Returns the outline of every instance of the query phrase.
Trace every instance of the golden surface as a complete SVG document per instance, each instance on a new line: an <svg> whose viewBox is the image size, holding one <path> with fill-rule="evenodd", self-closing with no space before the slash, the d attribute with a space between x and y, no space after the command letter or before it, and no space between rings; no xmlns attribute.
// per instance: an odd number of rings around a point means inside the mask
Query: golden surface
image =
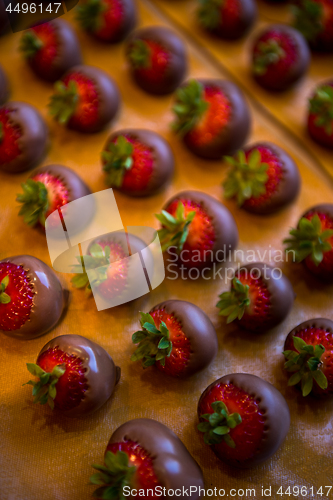
<svg viewBox="0 0 333 500"><path fill-rule="evenodd" d="M261 485L273 487L273 492L280 486L299 485L319 487L332 484L332 419L333 403L304 400L295 389L287 388L281 353L286 335L296 324L313 317L327 317L333 319L332 304L333 287L323 286L303 273L302 267L286 265L285 270L294 285L297 296L292 312L285 322L266 335L256 336L226 325L218 316L216 307L217 295L229 287L219 281L166 281L152 293L132 303L98 313L93 300L86 300L83 292L71 289L70 276L60 275L71 291L70 303L64 320L52 331L40 338L24 343L1 334L0 430L0 500L89 500L93 489L88 483L92 462L102 462L106 444L113 430L129 419L143 416L157 419L175 431L203 469L207 488L257 488L257 499L261 498ZM142 92L131 80L126 67L123 44L114 47L100 44L78 30L85 62L103 68L117 80L123 97L123 104L120 116L110 129L96 135L85 136L62 129L47 116L46 106L53 87L37 79L22 60L17 49L20 34L0 39L0 59L11 81L13 99L26 101L38 107L48 121L51 139L49 153L42 164L63 163L78 172L94 192L106 188L98 156L110 131L129 126L149 128L157 131L169 140L176 157L176 173L171 186L163 193L144 200L132 199L116 193L117 201L125 225L157 225L154 215L172 194L187 188L200 189L220 199L222 195L220 184L225 175L225 164L207 162L192 156L170 130L172 97L153 97ZM273 458L261 466L249 471L239 471L221 463L203 442L196 431L196 405L201 392L216 378L232 372L246 372L258 375L275 385L287 399L291 412L291 428L284 445ZM47 341L57 336L70 333L80 334L96 341L105 347L122 370L122 378L111 400L97 413L86 419L69 419L53 413L48 407L35 406L32 402L30 386L21 387L29 378L25 363L34 362L38 353ZM131 335L138 327L138 310L148 311L153 305L167 298L177 298L191 301L201 307L210 317L216 328L219 340L219 353L214 363L204 372L184 381L173 380L153 369L142 370L139 364L131 364L129 359L132 352ZM254 123L250 140L271 140L284 147L293 156L301 171L303 185L299 200L285 211L268 218L256 217L236 208L233 203L227 203L235 217L240 231L240 248L261 251L272 249L281 250L283 239L305 209L316 203L332 200L332 182L286 132L264 116L251 104ZM0 233L0 258L25 253L31 254L50 264L44 234L27 227L17 215L15 197L28 173L13 176L0 173L1 222ZM190 75L194 77L225 77L222 71L215 68L197 48L187 43L190 61ZM141 25L164 24L163 17L148 3L139 1ZM170 2L176 12L181 2Z"/></svg>

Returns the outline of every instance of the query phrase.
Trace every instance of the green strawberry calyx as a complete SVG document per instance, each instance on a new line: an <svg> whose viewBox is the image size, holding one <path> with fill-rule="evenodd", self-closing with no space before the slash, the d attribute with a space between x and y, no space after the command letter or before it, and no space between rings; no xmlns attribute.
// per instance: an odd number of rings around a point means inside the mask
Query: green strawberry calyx
<svg viewBox="0 0 333 500"><path fill-rule="evenodd" d="M206 421L199 423L197 427L200 432L204 433L204 442L209 445L214 445L222 443L224 441L229 447L234 448L236 447L234 440L230 436L230 430L233 429L243 421L239 413L229 414L227 406L221 401L217 401L210 404L215 413L211 413L201 415L200 418Z"/></svg>
<svg viewBox="0 0 333 500"><path fill-rule="evenodd" d="M286 251L294 253L294 260L297 262L301 262L309 256L317 267L323 260L325 253L332 250L332 245L328 240L333 237L333 230L328 229L323 231L322 228L322 224L319 216L316 213L311 220L304 217L300 220L297 229L292 229L289 234L293 237L284 240L284 242L287 246Z"/></svg>
<svg viewBox="0 0 333 500"><path fill-rule="evenodd" d="M267 171L270 165L261 162L261 154L257 149L253 149L247 160L244 151L240 150L235 157L225 157L225 160L231 165L227 178L223 184L224 190L224 196L227 198L232 198L236 197L238 205L242 206L246 200L253 198L257 198L266 193L266 184L268 180L268 176Z"/></svg>
<svg viewBox="0 0 333 500"><path fill-rule="evenodd" d="M291 8L294 18L294 27L303 34L303 35L309 42L314 41L319 34L323 32L324 28L323 22L323 7L320 2L316 2L312 0L301 0L298 5L293 5Z"/></svg>
<svg viewBox="0 0 333 500"><path fill-rule="evenodd" d="M25 183L21 184L24 193L17 195L16 201L22 205L18 214L23 217L24 222L31 226L35 226L39 222L43 226L45 226L45 216L49 208L49 201L47 188L43 183L29 178Z"/></svg>
<svg viewBox="0 0 333 500"><path fill-rule="evenodd" d="M56 385L60 377L65 373L66 369L65 364L60 364L54 367L51 373L45 372L39 365L31 363L27 363L27 368L30 373L39 379L38 381L34 381L30 380L25 384L22 385L32 385L33 387L32 394L34 397L33 403L38 403L42 405L48 403L52 410L54 409L54 400L57 393L56 389Z"/></svg>
<svg viewBox="0 0 333 500"><path fill-rule="evenodd" d="M105 500L126 500L126 497L123 493L123 487L132 485L132 478L136 471L136 466L129 466L129 456L123 451L118 450L116 454L109 451L106 452L104 460L105 465L93 464L92 466L97 472L90 477L90 483L99 487L93 492L93 497Z"/></svg>
<svg viewBox="0 0 333 500"><path fill-rule="evenodd" d="M110 264L110 257L111 251L109 246L105 246L104 250L99 244L95 243L89 249L89 255L77 256L76 258L79 264L73 266L72 271L77 274L71 280L72 285L76 288L85 288L86 293L89 295L91 291L92 286L97 287L102 283L107 280L107 271ZM86 271L89 270L89 277ZM83 266L84 272L81 271Z"/></svg>
<svg viewBox="0 0 333 500"><path fill-rule="evenodd" d="M202 84L196 80L192 80L185 86L179 88L176 92L176 102L173 108L176 118L172 125L173 130L181 135L184 135L193 129L199 120L208 108L209 104L204 99L204 89Z"/></svg>
<svg viewBox="0 0 333 500"><path fill-rule="evenodd" d="M178 252L181 252L189 234L190 225L196 215L196 211L191 211L185 217L185 209L183 203L180 201L177 206L175 216L164 210L162 210L161 214L155 214L156 217L162 225L162 228L158 230L158 235L160 240L162 251L166 251L169 247L174 246L177 248Z"/></svg>
<svg viewBox="0 0 333 500"><path fill-rule="evenodd" d="M2 280L0 284L0 304L7 304L11 302L11 298L5 291L9 283L9 275L6 275Z"/></svg>
<svg viewBox="0 0 333 500"><path fill-rule="evenodd" d="M22 36L20 42L19 49L22 53L24 57L28 59L33 57L38 52L42 49L44 45L42 41L36 34L33 30L27 30Z"/></svg>
<svg viewBox="0 0 333 500"><path fill-rule="evenodd" d="M266 41L260 41L257 46L257 52L254 57L253 64L253 71L255 75L261 76L266 74L268 67L277 63L282 59L285 58L286 54L284 50L281 46L275 39L270 39Z"/></svg>
<svg viewBox="0 0 333 500"><path fill-rule="evenodd" d="M131 43L128 55L130 61L134 69L149 69L151 66L151 50L147 42L138 38Z"/></svg>
<svg viewBox="0 0 333 500"><path fill-rule="evenodd" d="M148 313L140 312L141 317L140 321L142 330L135 332L132 336L132 340L133 344L138 344L138 347L131 357L131 361L143 360L142 364L144 368L154 365L158 361L163 366L165 366L165 359L171 355L172 349L172 343L170 340L170 336L169 331L165 323L162 322L157 330L153 317Z"/></svg>
<svg viewBox="0 0 333 500"><path fill-rule="evenodd" d="M201 25L205 28L209 30L213 30L217 28L222 22L222 15L223 17L222 11L225 1L226 0L199 0L200 6L198 10L198 17Z"/></svg>
<svg viewBox="0 0 333 500"><path fill-rule="evenodd" d="M324 127L325 131L328 135L333 135L333 87L329 85L324 85L317 89L316 94L309 100L310 106L309 110L311 114L316 114L315 125L319 127Z"/></svg>
<svg viewBox="0 0 333 500"><path fill-rule="evenodd" d="M91 32L95 32L102 28L103 24L103 20L102 15L107 9L107 5L104 1L100 0L88 0L83 4L78 6L76 10L77 12L77 20L83 29Z"/></svg>
<svg viewBox="0 0 333 500"><path fill-rule="evenodd" d="M325 351L324 345L320 344L315 346L309 345L302 339L294 335L293 342L294 346L297 352L293 350L287 350L283 352L283 354L286 360L284 367L287 371L293 373L288 382L288 386L293 386L300 383L303 396L307 396L312 391L313 385L313 381L315 381L321 389L325 390L328 386L327 378L320 368L322 367L323 363L321 359Z"/></svg>
<svg viewBox="0 0 333 500"><path fill-rule="evenodd" d="M220 310L219 315L227 317L227 324L231 323L236 319L241 320L247 308L251 303L249 295L249 285L244 285L240 280L235 277L232 282L232 287L229 292L225 292L219 295L220 301L216 305Z"/></svg>
<svg viewBox="0 0 333 500"><path fill-rule="evenodd" d="M77 86L76 81L70 80L67 86L61 81L56 82L54 87L56 92L51 97L49 105L49 109L50 115L54 117L56 121L62 125L66 125L75 112L79 101L79 95Z"/></svg>
<svg viewBox="0 0 333 500"><path fill-rule="evenodd" d="M132 155L134 150L133 145L127 140L125 136L121 135L117 137L116 142L110 142L107 147L107 149L102 152L103 169L107 174L107 180L110 185L118 187L122 186L123 179L126 171L131 169L133 165L133 159Z"/></svg>

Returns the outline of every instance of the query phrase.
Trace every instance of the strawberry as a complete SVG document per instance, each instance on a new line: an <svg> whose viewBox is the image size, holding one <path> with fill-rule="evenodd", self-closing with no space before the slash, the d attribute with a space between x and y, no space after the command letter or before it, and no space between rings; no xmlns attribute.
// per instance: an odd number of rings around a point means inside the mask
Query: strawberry
<svg viewBox="0 0 333 500"><path fill-rule="evenodd" d="M10 101L0 108L0 169L10 173L16 173L25 171L31 169L35 164L41 160L46 150L48 131L45 123L38 111L27 103Z"/></svg>
<svg viewBox="0 0 333 500"><path fill-rule="evenodd" d="M187 62L185 48L183 43L174 32L161 26L144 28L136 31L130 38L127 44L126 53L133 77L138 85L147 92L158 95L168 94L174 91L179 85L183 79L187 69Z"/></svg>
<svg viewBox="0 0 333 500"><path fill-rule="evenodd" d="M4 104L4 102L8 99L9 95L9 86L7 77L1 65L0 67L0 106Z"/></svg>
<svg viewBox="0 0 333 500"><path fill-rule="evenodd" d="M117 86L107 73L100 69L92 66L85 66L83 65L74 67L64 75L62 79L55 83L55 93L51 98L49 106L51 115L61 124L66 126L71 129L86 133L93 133L101 131L114 117L118 110L120 102L120 96Z"/></svg>
<svg viewBox="0 0 333 500"><path fill-rule="evenodd" d="M312 48L320 51L329 52L333 52L333 0L297 0L293 6L294 18L294 26L303 34L310 44Z"/></svg>
<svg viewBox="0 0 333 500"><path fill-rule="evenodd" d="M328 148L333 149L333 82L327 82L327 83L320 85L316 90L314 94L309 101L308 128L309 133L314 140L321 145Z"/></svg>
<svg viewBox="0 0 333 500"><path fill-rule="evenodd" d="M234 219L226 207L207 194L194 191L184 191L173 197L166 205L160 214L155 215L163 227L158 232L163 251L170 253L175 250L178 255L179 263L183 264L188 268L202 268L205 264L211 267L214 262L219 261L220 253L222 260L226 252L235 248L238 240L238 231Z"/></svg>
<svg viewBox="0 0 333 500"><path fill-rule="evenodd" d="M48 81L55 81L62 77L64 73L74 66L81 64L82 60L81 52L78 40L75 33L69 24L61 19L57 19L35 26L24 32L21 38L20 49L23 55L34 72L41 78Z"/></svg>
<svg viewBox="0 0 333 500"><path fill-rule="evenodd" d="M229 81L214 80L191 80L176 91L176 102L173 110L176 116L176 120L173 124L173 129L181 135L186 145L194 154L207 159L219 159L224 155L232 154L242 146L250 130L250 116L248 107L241 92L236 85Z"/></svg>
<svg viewBox="0 0 333 500"><path fill-rule="evenodd" d="M188 302L177 300L169 300L156 306L148 313L141 312L141 324L142 330L135 332L132 337L132 342L139 345L131 358L132 361L141 360L144 368L154 365L161 371L170 376L177 377L183 377L191 375L207 367L216 355L218 347L215 329L207 316L200 308Z"/></svg>
<svg viewBox="0 0 333 500"><path fill-rule="evenodd" d="M266 264L260 263L252 263L243 267L236 272L231 285L231 291L222 293L219 297L220 299L216 306L220 309L219 315L226 316L228 324L236 320L239 326L248 330L256 332L261 332L272 328L283 322L291 310L295 297L295 295L291 284L287 277L283 275L281 271Z"/></svg>
<svg viewBox="0 0 333 500"><path fill-rule="evenodd" d="M235 39L243 37L253 24L257 16L257 10L256 3L252 0L199 0L200 5L197 12L199 24L207 31L223 39Z"/></svg>
<svg viewBox="0 0 333 500"><path fill-rule="evenodd" d="M77 9L77 19L83 29L87 31L97 39L104 42L115 43L123 40L133 28L136 22L136 8L133 0L85 0Z"/></svg>
<svg viewBox="0 0 333 500"><path fill-rule="evenodd" d="M292 253L294 262L303 262L306 268L313 274L324 281L333 281L333 205L328 203L326 204L318 205L307 211L299 221L296 229L292 229L289 234L293 237L283 240L287 245L287 252Z"/></svg>
<svg viewBox="0 0 333 500"><path fill-rule="evenodd" d="M57 324L63 312L65 305L65 297L61 284L53 271L45 263L34 257L25 255L21 255L0 261L0 330L10 336L25 339L36 338L47 332Z"/></svg>
<svg viewBox="0 0 333 500"><path fill-rule="evenodd" d="M291 157L282 149L271 143L260 143L239 151L235 157L225 157L225 160L231 165L226 179L223 184L224 188L224 196L227 198L234 198L241 207L250 212L258 214L267 214L274 213L294 200L298 194L300 187L300 175L297 166Z"/></svg>
<svg viewBox="0 0 333 500"><path fill-rule="evenodd" d="M154 132L146 130L141 130L129 129L116 132L109 138L102 153L103 170L106 172L108 184L131 196L146 196L154 194L164 186L170 180L174 167L174 158L171 149L166 141L160 136Z"/></svg>
<svg viewBox="0 0 333 500"><path fill-rule="evenodd" d="M39 353L36 363L27 363L28 371L38 379L26 383L33 386L34 403L49 404L50 408L58 410L71 417L87 415L97 410L108 400L120 378L120 368L116 367L111 357L101 346L79 335L64 335L55 338L46 344Z"/></svg>
<svg viewBox="0 0 333 500"><path fill-rule="evenodd" d="M200 420L198 430L204 434L204 440L212 449L219 459L237 467L244 468L255 466L271 457L281 445L288 433L290 422L290 413L286 402L281 394L271 384L256 376L242 373L227 375L215 381L202 393L198 405L198 416Z"/></svg>
<svg viewBox="0 0 333 500"><path fill-rule="evenodd" d="M289 88L304 76L308 68L310 61L310 52L306 41L302 34L292 27L277 24L269 26L257 38L254 44L252 52L252 72L257 82L263 87L269 90L278 91L282 91Z"/></svg>

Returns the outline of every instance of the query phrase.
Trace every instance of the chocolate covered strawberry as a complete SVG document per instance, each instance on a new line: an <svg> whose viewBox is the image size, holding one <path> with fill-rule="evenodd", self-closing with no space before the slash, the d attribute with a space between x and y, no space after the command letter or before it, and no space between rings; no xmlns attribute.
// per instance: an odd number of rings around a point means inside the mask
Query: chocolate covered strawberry
<svg viewBox="0 0 333 500"><path fill-rule="evenodd" d="M226 157L225 160L229 163L230 167L227 177L223 184L225 197L235 199L239 206L250 212L258 214L267 214L274 213L293 201L298 194L301 181L299 171L293 159L281 148L274 144L267 142L263 142L248 147L239 151L235 157Z"/></svg>
<svg viewBox="0 0 333 500"><path fill-rule="evenodd" d="M37 110L32 106L24 102L10 101L0 108L0 170L12 173L19 173L30 169L41 160L46 150L47 145L48 131L45 122Z"/></svg>
<svg viewBox="0 0 333 500"><path fill-rule="evenodd" d="M99 40L104 42L115 43L124 39L133 28L136 22L136 8L133 0L85 0L83 3L82 1L77 9L77 19L82 28Z"/></svg>
<svg viewBox="0 0 333 500"><path fill-rule="evenodd" d="M8 99L9 93L9 86L7 77L1 65L0 67L0 105L3 105L6 100Z"/></svg>
<svg viewBox="0 0 333 500"><path fill-rule="evenodd" d="M286 371L290 374L288 385L292 386L296 385L300 387L304 397L311 393L317 396L324 396L333 395L333 321L326 319L320 318L306 321L294 328L288 335L285 342L283 354L286 360L284 367Z"/></svg>
<svg viewBox="0 0 333 500"><path fill-rule="evenodd" d="M172 128L183 138L185 144L194 154L207 159L219 159L224 155L232 154L243 145L249 133L251 120L248 106L239 88L231 82L214 79L210 80L191 80L176 91L176 102L173 108L176 118Z"/></svg>
<svg viewBox="0 0 333 500"><path fill-rule="evenodd" d="M18 195L16 199L21 205L19 214L29 226L34 226L38 224L45 227L45 221L50 214L72 201L92 193L81 179L73 170L61 165L49 165L35 170L31 176L26 182L22 184L23 193Z"/></svg>
<svg viewBox="0 0 333 500"><path fill-rule="evenodd" d="M293 6L294 18L294 26L303 34L310 44L311 47L317 50L327 52L333 51L333 0L297 0Z"/></svg>
<svg viewBox="0 0 333 500"><path fill-rule="evenodd" d="M200 268L206 265L211 266L217 261L222 262L225 255L236 247L238 240L238 230L232 215L225 206L207 194L196 191L185 191L176 195L167 202L160 214L155 215L163 227L158 232L162 250L174 255L179 264L189 268Z"/></svg>
<svg viewBox="0 0 333 500"><path fill-rule="evenodd" d="M75 33L70 25L65 21L61 19L54 19L54 20L35 26L24 32L21 39L20 48L29 65L36 74L43 79L49 81L55 81L62 77L64 73L74 66L81 64L82 60L80 46Z"/></svg>
<svg viewBox="0 0 333 500"><path fill-rule="evenodd" d="M136 31L131 35L126 47L126 56L129 63L132 75L137 84L146 92L159 95L168 94L174 91L182 81L187 71L187 58L184 44L178 36L172 31L162 26L144 28Z"/></svg>
<svg viewBox="0 0 333 500"><path fill-rule="evenodd" d="M34 403L49 404L52 410L55 409L70 417L75 417L88 415L99 409L110 397L120 378L120 368L116 367L111 357L101 346L90 340L79 335L62 335L51 340L43 347L38 356L36 363L27 363L28 371L37 378L26 383L33 386Z"/></svg>
<svg viewBox="0 0 333 500"><path fill-rule="evenodd" d="M287 316L292 308L295 296L292 286L288 278L278 269L263 263L258 262L249 264L241 268L236 272L231 285L231 291L222 293L219 297L220 299L216 306L220 309L219 315L226 316L228 324L236 320L238 325L244 329L256 332L261 332L273 328L282 322Z"/></svg>
<svg viewBox="0 0 333 500"><path fill-rule="evenodd" d="M162 495L163 490L174 490L177 494L184 489L191 500L197 500L201 497L199 490L204 484L202 472L198 464L192 457L180 439L169 428L155 420L144 418L140 418L128 421L119 427L112 435L106 449L104 459L104 465L92 465L98 471L90 479L91 483L99 487L94 493L94 497L104 499L120 499L130 495L133 488L139 497L155 499Z"/></svg>
<svg viewBox="0 0 333 500"><path fill-rule="evenodd" d="M125 129L112 134L109 138L102 153L102 157L103 169L107 176L107 183L111 186L117 188L122 192L131 196L146 196L154 194L164 187L171 177L174 169L174 159L173 154L169 145L162 137L153 131L134 129Z"/></svg>
<svg viewBox="0 0 333 500"><path fill-rule="evenodd" d="M219 459L227 463L240 468L247 468L255 466L270 458L276 452L283 442L288 432L290 424L290 415L288 406L284 398L276 388L264 380L256 376L243 373L237 373L224 376L212 383L201 395L198 405L198 415L200 422L198 429L203 435L205 443L210 446Z"/></svg>
<svg viewBox="0 0 333 500"><path fill-rule="evenodd" d="M307 124L309 133L314 140L321 145L328 148L333 149L333 82L331 81L319 86L309 101L309 107L308 122Z"/></svg>
<svg viewBox="0 0 333 500"><path fill-rule="evenodd" d="M303 77L307 71L310 61L310 53L307 42L301 33L295 29L289 26L277 24L269 26L257 37L252 50L252 72L257 82L263 87L269 90L278 91L286 90Z"/></svg>
<svg viewBox="0 0 333 500"><path fill-rule="evenodd" d="M74 67L64 75L62 79L55 83L55 92L50 101L49 107L50 113L55 119L59 123L77 131L87 133L93 133L101 131L115 116L119 108L120 102L120 95L117 86L107 73L96 67L83 65Z"/></svg>
<svg viewBox="0 0 333 500"><path fill-rule="evenodd" d="M287 245L287 252L292 255L294 261L299 262L303 262L306 268L313 274L321 280L331 282L333 281L333 204L320 204L308 210L301 218L296 229L290 231L291 238L288 238L284 241Z"/></svg>
<svg viewBox="0 0 333 500"><path fill-rule="evenodd" d="M213 360L217 352L218 346L216 332L209 318L200 308L189 302L177 300L168 300L157 305L148 313L141 312L141 324L142 330L135 332L132 337L132 342L139 345L131 358L132 361L142 360L142 364L144 368L154 365L161 371L168 375L176 377L185 377L193 374L207 367Z"/></svg>
<svg viewBox="0 0 333 500"><path fill-rule="evenodd" d="M243 37L253 24L257 16L257 7L254 0L199 0L200 5L197 12L199 24L207 31L223 39L235 39Z"/></svg>
<svg viewBox="0 0 333 500"><path fill-rule="evenodd" d="M0 330L9 336L19 338L24 340L39 337L55 326L58 322L63 312L65 305L65 296L61 283L53 270L40 260L28 255L19 255L21 256L10 257L0 261Z"/></svg>

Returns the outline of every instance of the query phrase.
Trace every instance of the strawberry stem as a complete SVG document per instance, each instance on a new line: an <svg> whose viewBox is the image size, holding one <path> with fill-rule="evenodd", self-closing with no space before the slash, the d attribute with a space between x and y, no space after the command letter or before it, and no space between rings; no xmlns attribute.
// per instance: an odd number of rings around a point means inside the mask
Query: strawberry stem
<svg viewBox="0 0 333 500"><path fill-rule="evenodd" d="M286 57L286 54L279 42L273 39L268 40L259 42L257 47L258 51L254 58L253 65L253 71L255 75L261 76L265 74L269 66L276 64L282 59Z"/></svg>
<svg viewBox="0 0 333 500"><path fill-rule="evenodd" d="M319 34L324 30L324 26L322 21L323 17L323 7L320 2L316 2L312 0L301 0L298 4L291 7L294 17L294 27L301 32L308 41L314 41Z"/></svg>
<svg viewBox="0 0 333 500"><path fill-rule="evenodd" d="M179 253L182 250L185 242L186 242L189 232L190 225L196 215L196 211L191 211L185 217L185 209L183 203L179 202L177 206L175 217L165 210L162 210L161 214L155 214L156 217L162 225L162 229L158 230L158 234L163 252L167 250L171 246L176 246Z"/></svg>
<svg viewBox="0 0 333 500"><path fill-rule="evenodd" d="M11 302L11 298L5 291L9 283L9 275L6 275L2 280L0 284L0 304L7 304Z"/></svg>
<svg viewBox="0 0 333 500"><path fill-rule="evenodd" d="M52 410L54 409L54 400L57 393L56 389L56 385L60 377L65 373L66 369L65 364L61 364L54 367L51 373L45 372L39 365L31 363L27 363L27 367L29 372L40 380L36 381L31 380L22 385L32 385L33 387L32 394L34 397L33 403L39 403L42 405L48 403Z"/></svg>
<svg viewBox="0 0 333 500"><path fill-rule="evenodd" d="M319 127L324 127L325 131L328 135L333 135L333 87L329 85L324 85L317 89L315 95L309 100L310 106L310 113L316 114L315 125Z"/></svg>
<svg viewBox="0 0 333 500"><path fill-rule="evenodd" d="M31 226L35 226L39 222L43 226L45 226L45 216L48 210L49 206L48 192L46 187L43 183L29 178L25 183L21 184L23 190L23 194L18 194L16 200L18 202L22 205L18 215L23 216L24 222Z"/></svg>
<svg viewBox="0 0 333 500"><path fill-rule="evenodd" d="M129 466L129 456L124 452L119 450L116 454L109 451L105 454L105 465L92 464L92 466L97 472L90 477L90 483L99 486L93 495L96 498L107 500L125 500L126 498L123 493L124 486L129 486L136 471L136 466Z"/></svg>
<svg viewBox="0 0 333 500"><path fill-rule="evenodd" d="M70 80L67 86L61 81L55 82L55 93L51 97L49 105L49 112L60 124L64 125L68 123L68 122L75 112L79 99L78 87L75 81Z"/></svg>
<svg viewBox="0 0 333 500"><path fill-rule="evenodd" d="M81 256L75 256L80 265L74 265L72 271L77 274L71 280L72 285L76 288L85 288L87 294L90 294L92 286L97 287L107 279L107 270L110 264L110 255L111 251L109 246L105 246L104 249L98 244L92 244L89 250L90 255L84 255L81 259ZM86 270L87 268L89 271L89 278ZM84 268L84 272L82 274L82 267Z"/></svg>
<svg viewBox="0 0 333 500"><path fill-rule="evenodd" d="M151 64L151 50L147 42L143 40L137 39L131 44L128 56L132 65L136 69L146 69L150 68Z"/></svg>
<svg viewBox="0 0 333 500"><path fill-rule="evenodd" d="M199 417L206 421L199 423L197 427L200 432L204 433L204 442L209 445L221 444L224 441L229 447L234 448L236 447L235 443L229 434L231 429L233 429L243 421L239 413L229 414L227 406L221 401L216 401L211 404L211 406L214 411L213 413L204 414Z"/></svg>
<svg viewBox="0 0 333 500"><path fill-rule="evenodd" d="M222 22L222 15L223 17L222 11L225 1L226 0L199 0L200 6L198 10L198 17L201 25L205 28L209 30L213 30L219 26Z"/></svg>
<svg viewBox="0 0 333 500"><path fill-rule="evenodd" d="M195 80L191 80L187 85L178 89L176 93L176 103L173 109L176 116L176 119L172 126L175 131L181 135L183 135L192 130L201 117L208 108L209 104L204 99L204 89L202 84Z"/></svg>
<svg viewBox="0 0 333 500"><path fill-rule="evenodd" d="M25 58L32 58L37 52L43 48L44 44L36 34L31 30L29 30L24 33L21 38L19 48Z"/></svg>
<svg viewBox="0 0 333 500"><path fill-rule="evenodd" d="M133 162L132 154L134 149L132 144L125 137L121 135L117 137L116 142L110 142L107 147L107 151L102 151L102 159L104 162L103 170L107 173L107 180L110 185L118 187L122 186L123 179L126 171L131 169Z"/></svg>
<svg viewBox="0 0 333 500"><path fill-rule="evenodd" d="M234 278L232 282L232 287L230 291L222 293L219 297L221 299L216 305L220 310L218 315L227 316L227 324L231 323L237 318L241 320L247 308L250 304L249 291L249 285L243 285L239 279Z"/></svg>
<svg viewBox="0 0 333 500"><path fill-rule="evenodd" d="M101 0L87 0L84 4L77 7L77 20L83 29L94 32L99 30L103 26L104 22L102 16L102 15L107 9L106 3Z"/></svg>
<svg viewBox="0 0 333 500"><path fill-rule="evenodd" d="M131 361L143 360L142 364L144 368L154 365L158 360L163 367L165 364L165 359L171 355L172 349L172 343L170 339L169 331L164 322L161 322L160 329L157 329L153 317L148 313L140 312L141 317L140 321L142 328L142 330L135 332L132 336L132 340L133 344L139 344L135 352L131 357Z"/></svg>

